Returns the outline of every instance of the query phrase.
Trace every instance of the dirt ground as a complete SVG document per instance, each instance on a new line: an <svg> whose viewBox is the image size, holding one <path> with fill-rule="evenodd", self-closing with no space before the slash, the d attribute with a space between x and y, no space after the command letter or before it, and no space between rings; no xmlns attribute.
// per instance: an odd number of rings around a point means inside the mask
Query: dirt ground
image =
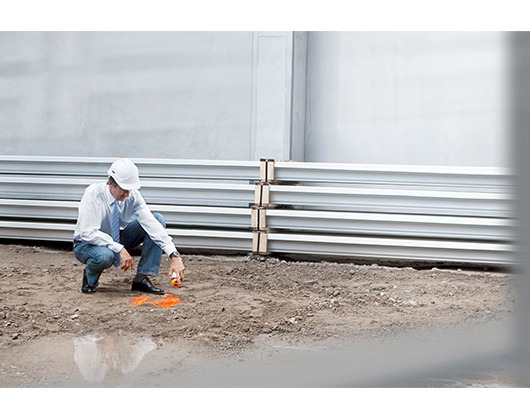
<svg viewBox="0 0 530 420"><path fill-rule="evenodd" d="M470 325L485 324L511 317L514 312L513 278L510 273L497 270L486 270L395 267L338 262L314 262L245 255L183 255L187 276L182 287L173 288L165 274L169 265L164 257L160 275L153 282L179 301L174 307L161 307L150 303L167 301L162 296L151 296L143 305L133 306L133 299L143 295L129 290L133 273L113 268L103 274L97 292L92 295L81 294L82 266L67 247L3 243L0 247L0 387L141 386L165 386L164 379L177 370L192 372L194 363L206 360L213 364L217 358L235 363L260 355L262 361L274 349L284 349L284 360L297 357L297 350L351 340L376 340L411 332L445 330ZM140 355L121 372L109 373L120 364L116 359L104 369L108 374L104 382L83 375L83 367L74 351L83 343L95 346L124 346L129 337L135 337L135 352L140 352L141 337L145 359ZM442 384L451 387L514 387L512 378L501 374ZM176 345L187 358L169 366L168 353L175 353ZM101 349L91 357L102 357Z"/></svg>

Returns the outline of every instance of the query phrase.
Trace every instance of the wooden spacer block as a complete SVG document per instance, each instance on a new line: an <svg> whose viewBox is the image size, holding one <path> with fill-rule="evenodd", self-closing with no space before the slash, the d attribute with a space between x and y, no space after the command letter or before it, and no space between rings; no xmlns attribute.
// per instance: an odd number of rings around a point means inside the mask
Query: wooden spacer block
<svg viewBox="0 0 530 420"><path fill-rule="evenodd" d="M255 254L263 255L268 253L268 237L267 232L259 231L254 231L253 234L253 243L252 248L253 246L252 252Z"/></svg>
<svg viewBox="0 0 530 420"><path fill-rule="evenodd" d="M270 199L270 187L268 184L262 183L256 183L255 186L255 205L259 207L266 207L269 205Z"/></svg>
<svg viewBox="0 0 530 420"><path fill-rule="evenodd" d="M251 211L251 228L254 230L262 230L266 229L266 209L261 207L256 206L252 206Z"/></svg>
<svg viewBox="0 0 530 420"><path fill-rule="evenodd" d="M260 159L260 181L265 183L274 181L274 160L272 159Z"/></svg>

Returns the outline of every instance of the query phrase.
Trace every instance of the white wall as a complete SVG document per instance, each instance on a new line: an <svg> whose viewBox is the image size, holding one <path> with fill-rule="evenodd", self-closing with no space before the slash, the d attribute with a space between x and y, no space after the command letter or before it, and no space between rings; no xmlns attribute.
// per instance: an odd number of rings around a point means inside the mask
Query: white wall
<svg viewBox="0 0 530 420"><path fill-rule="evenodd" d="M310 32L308 38L306 140L305 159L309 161L360 163L477 166L509 166L509 118L508 113L509 53L508 34L497 32L480 33L476 32L399 32L395 33L375 32Z"/></svg>
<svg viewBox="0 0 530 420"><path fill-rule="evenodd" d="M243 160L265 158L354 163L491 166L509 166L509 137L508 94L509 50L508 35L500 32L393 32L128 32L0 32L0 154L154 157Z"/></svg>
<svg viewBox="0 0 530 420"><path fill-rule="evenodd" d="M252 117L251 152L250 159L254 160L264 158L280 160L304 160L305 111L307 32L254 32L252 94Z"/></svg>
<svg viewBox="0 0 530 420"><path fill-rule="evenodd" d="M18 33L0 32L0 154L155 157L209 159L245 159L249 158L252 46L252 32L80 32Z"/></svg>

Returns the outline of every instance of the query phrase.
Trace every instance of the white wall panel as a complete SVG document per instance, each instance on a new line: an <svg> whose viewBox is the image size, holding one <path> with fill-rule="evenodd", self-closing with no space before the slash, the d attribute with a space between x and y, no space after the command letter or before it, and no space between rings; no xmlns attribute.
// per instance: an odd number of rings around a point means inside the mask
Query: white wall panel
<svg viewBox="0 0 530 420"><path fill-rule="evenodd" d="M306 145L305 157L307 161L386 164L408 164L461 166L509 166L509 90L508 34L499 32L310 32L308 42L308 83Z"/></svg>
<svg viewBox="0 0 530 420"><path fill-rule="evenodd" d="M486 167L511 166L509 146L510 127L509 106L509 34L501 32L109 32L0 32L0 154L93 156L190 159L242 160L262 158L365 164L424 165Z"/></svg>
<svg viewBox="0 0 530 420"><path fill-rule="evenodd" d="M0 111L1 154L26 154L150 157L213 159L249 159L252 46L252 32L85 32L15 33L3 32L0 37L0 104L7 104Z"/></svg>

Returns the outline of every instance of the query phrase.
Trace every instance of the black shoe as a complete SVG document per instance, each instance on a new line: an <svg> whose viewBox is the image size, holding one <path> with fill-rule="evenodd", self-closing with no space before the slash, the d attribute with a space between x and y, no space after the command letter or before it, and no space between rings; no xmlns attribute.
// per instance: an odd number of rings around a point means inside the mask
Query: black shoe
<svg viewBox="0 0 530 420"><path fill-rule="evenodd" d="M140 291L142 292L156 294L161 295L165 293L164 290L154 286L147 276L145 276L139 280L135 279L132 283L132 287L131 290L134 291Z"/></svg>
<svg viewBox="0 0 530 420"><path fill-rule="evenodd" d="M88 294L92 294L96 292L96 289L98 284L94 285L93 286L88 283L88 280L86 275L86 271L85 269L83 273L82 288L82 293Z"/></svg>

